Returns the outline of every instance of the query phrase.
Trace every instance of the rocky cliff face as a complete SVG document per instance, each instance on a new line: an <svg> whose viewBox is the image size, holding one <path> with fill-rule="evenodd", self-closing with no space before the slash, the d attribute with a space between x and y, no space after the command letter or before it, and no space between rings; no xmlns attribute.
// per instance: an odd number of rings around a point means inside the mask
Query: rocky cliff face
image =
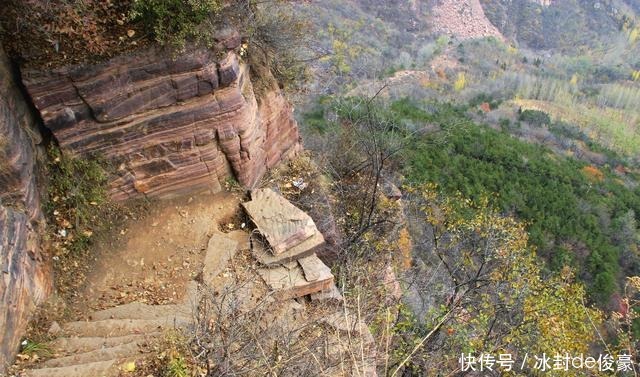
<svg viewBox="0 0 640 377"><path fill-rule="evenodd" d="M40 235L43 225L39 191L36 179L36 145L40 140L34 125L34 120L20 92L12 79L10 66L0 47L0 271L0 373L17 350L20 338L25 329L29 315L34 306L47 296L51 289L51 269L40 247Z"/></svg>
<svg viewBox="0 0 640 377"><path fill-rule="evenodd" d="M291 109L276 86L268 89L257 99L249 75L249 69L236 52L240 44L239 37L225 42L225 53L198 50L173 58L153 49L128 56L115 58L102 64L64 68L50 72L24 72L23 81L44 122L66 152L79 156L99 155L112 163L115 171L110 182L111 195L116 201L143 195L153 197L168 197L196 191L220 191L225 180L233 175L244 187L252 187L270 167L299 148L298 131Z"/></svg>
<svg viewBox="0 0 640 377"><path fill-rule="evenodd" d="M215 52L202 49L174 57L152 49L114 58L104 63L66 67L50 71L23 71L23 83L44 123L65 152L79 157L100 156L111 165L110 193L113 199L122 200L139 196L168 197L203 191L218 192L226 179L233 177L246 187L254 187L266 170L300 149L298 129L292 115L292 109L281 93L272 77L260 77L260 96L254 91L249 68L239 56L240 39L237 33L219 42ZM36 158L39 136L33 114L13 80L7 58L2 54L0 61L0 264L3 273L0 282L0 374L16 350L32 309L51 292L51 269L41 248L44 223L41 208Z"/></svg>

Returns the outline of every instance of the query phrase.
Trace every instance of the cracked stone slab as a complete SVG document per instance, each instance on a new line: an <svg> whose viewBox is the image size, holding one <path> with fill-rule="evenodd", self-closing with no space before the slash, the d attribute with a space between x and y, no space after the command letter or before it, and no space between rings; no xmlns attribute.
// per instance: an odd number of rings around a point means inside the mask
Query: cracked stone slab
<svg viewBox="0 0 640 377"><path fill-rule="evenodd" d="M265 245L263 240L262 240L257 237L252 237L251 244L252 255L262 264L269 267L274 267L284 263L288 263L304 257L310 256L317 252L319 248L325 244L325 240L323 236L319 231L313 236L299 244L279 254L273 254L270 249L269 245Z"/></svg>
<svg viewBox="0 0 640 377"><path fill-rule="evenodd" d="M334 283L329 289L317 293L311 294L311 301L328 302L343 302L343 297L338 288Z"/></svg>
<svg viewBox="0 0 640 377"><path fill-rule="evenodd" d="M295 206L283 197L270 189L260 189L252 191L251 196L252 200L244 203L242 205L260 233L265 237L269 244L274 255L280 254L310 238L315 235L318 231L315 224L309 215Z"/></svg>
<svg viewBox="0 0 640 377"><path fill-rule="evenodd" d="M300 263L292 263L287 265L287 267L266 268L258 269L258 273L269 287L277 298L281 300L305 296L313 293L320 292L330 289L334 278L330 270L317 256L314 255L303 259L307 259L302 263L306 266L306 272Z"/></svg>

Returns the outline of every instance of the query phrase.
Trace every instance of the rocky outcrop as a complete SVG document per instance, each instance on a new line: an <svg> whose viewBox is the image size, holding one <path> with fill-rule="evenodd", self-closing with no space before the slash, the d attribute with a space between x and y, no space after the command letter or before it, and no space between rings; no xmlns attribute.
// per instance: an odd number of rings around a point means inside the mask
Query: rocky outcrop
<svg viewBox="0 0 640 377"><path fill-rule="evenodd" d="M111 163L115 171L110 182L111 195L116 201L138 196L169 197L196 191L219 192L225 180L233 175L243 186L252 187L268 169L299 148L298 131L291 108L275 86L257 99L246 66L235 51L239 46L239 38L232 38L224 43L225 53L201 49L173 57L155 49L115 58L97 65L68 67L49 72L30 71L23 74L23 81L46 126L52 131L64 151L77 156L99 155Z"/></svg>
<svg viewBox="0 0 640 377"><path fill-rule="evenodd" d="M279 255L304 242L310 239L315 235L320 235L311 217L303 211L296 207L282 196L270 189L258 189L251 193L251 200L242 204L249 217L256 226L258 231L263 235L271 248L271 252L275 255ZM321 237L318 241L308 247L309 248L316 247L325 240Z"/></svg>
<svg viewBox="0 0 640 377"><path fill-rule="evenodd" d="M241 203L244 209L256 228L252 234L250 243L253 255L259 263L267 267L258 269L258 273L277 298L284 299L295 298L317 293L330 291L334 286L334 278L330 269L317 257L316 252L325 244L325 240L310 216L270 188L255 190L251 192L251 201ZM260 234L256 237L253 233Z"/></svg>
<svg viewBox="0 0 640 377"><path fill-rule="evenodd" d="M39 234L42 226L42 214L36 176L36 145L40 141L34 126L34 120L27 105L13 80L9 63L4 55L0 45L0 267L1 271L0 286L0 374L16 352L20 337L24 331L31 311L37 303L44 299L51 290L50 279L50 266L46 261L41 250Z"/></svg>

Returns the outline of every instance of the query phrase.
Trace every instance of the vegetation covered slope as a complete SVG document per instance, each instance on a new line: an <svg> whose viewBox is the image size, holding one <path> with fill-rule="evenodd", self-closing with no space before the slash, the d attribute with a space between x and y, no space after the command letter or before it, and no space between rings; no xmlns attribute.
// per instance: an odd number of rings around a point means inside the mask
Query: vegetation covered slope
<svg viewBox="0 0 640 377"><path fill-rule="evenodd" d="M603 344L598 333L622 346L625 338L622 334L608 334L602 326L603 313L592 308L584 288L594 279L611 281L616 290L618 244L603 231L596 235L603 245L597 245L592 252L615 250L590 270L588 250L584 260L552 257L563 244L569 247L591 241L592 235L579 233L576 229L562 229L563 210L570 209L574 228L593 226L590 205L614 206L604 188L623 191L637 207L639 195L604 172L600 175L587 164L574 158L561 158L545 147L529 144L500 131L472 122L475 108L434 102L392 101L344 97L325 100L303 119L319 161L325 161L335 198L349 198L339 202L339 223L350 237L339 252L340 263L335 267L344 278L348 293L360 293L353 271L365 260L395 259L408 247L412 258L411 263L398 268L403 287L401 303L395 308L362 299L364 312L374 315L374 328L387 346L385 371L392 375L402 370L407 375L432 375L457 371L460 353L476 356L486 353L509 353L521 363L524 352L553 354L588 352L588 346L609 347L609 352L619 352L621 348ZM389 201L381 197L370 218L369 206L371 193L378 185L383 192L388 179L405 183L401 205L405 215L401 220L389 214ZM405 226L412 243L407 247L401 231L396 244L392 229ZM592 296L608 305L609 296L598 296L607 288L591 286ZM583 371L571 370L561 375L582 375ZM525 115L522 120L534 122L534 115ZM514 218L532 216L529 221L520 222ZM583 279L574 279L574 270L579 270ZM397 314L394 326L387 324ZM591 181L602 178L601 186ZM361 224L372 224L362 231Z"/></svg>
<svg viewBox="0 0 640 377"><path fill-rule="evenodd" d="M416 102L404 99L376 110L386 126L385 138L399 139L406 181L414 184L437 183L442 192L452 195L458 194L476 201L488 196L490 205L504 215L514 216L525 221L531 243L537 247L540 256L548 262L548 269L558 271L567 265L576 269L580 278L587 284L592 298L606 307L613 293L619 292L625 277L640 273L640 259L637 252L637 216L640 212L640 192L637 173L627 172L622 164L615 169L608 166L597 167L579 159L559 155L545 146L528 143L513 136L507 123L501 131L473 122L468 111L471 107L431 102ZM348 100L337 108L338 114L347 119L352 119L360 114L355 100ZM324 121L322 108L307 115L306 122L318 130L328 127ZM525 112L520 117L522 122L534 123L548 117L545 113ZM554 126L555 132L579 132L575 128L561 122Z"/></svg>

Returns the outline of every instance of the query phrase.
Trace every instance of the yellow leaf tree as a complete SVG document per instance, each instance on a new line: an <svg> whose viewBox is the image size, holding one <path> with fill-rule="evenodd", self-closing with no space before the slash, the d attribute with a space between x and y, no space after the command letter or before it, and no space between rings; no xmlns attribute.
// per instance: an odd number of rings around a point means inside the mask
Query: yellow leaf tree
<svg viewBox="0 0 640 377"><path fill-rule="evenodd" d="M524 354L550 355L586 353L596 339L594 335L599 328L602 318L598 311L587 306L584 287L575 281L568 266L560 274L543 277L542 262L537 256L533 247L529 245L526 224L500 214L491 208L489 196L475 203L459 195L441 195L435 185L429 184L408 188L408 201L422 212L427 230L420 233L431 235L429 254L437 256L436 262L445 272L450 284L443 290L450 292L440 307L424 323L436 323L446 314L446 321L431 344L426 345L422 357L414 356L413 367L424 370L435 368L452 371L459 367L459 361L450 355L470 354L479 357L483 354L510 354L521 361ZM532 364L522 371L522 376L531 373ZM563 371L563 376L571 376L572 371ZM575 375L581 375L584 370L575 370ZM440 360L439 365L434 365L434 360Z"/></svg>

